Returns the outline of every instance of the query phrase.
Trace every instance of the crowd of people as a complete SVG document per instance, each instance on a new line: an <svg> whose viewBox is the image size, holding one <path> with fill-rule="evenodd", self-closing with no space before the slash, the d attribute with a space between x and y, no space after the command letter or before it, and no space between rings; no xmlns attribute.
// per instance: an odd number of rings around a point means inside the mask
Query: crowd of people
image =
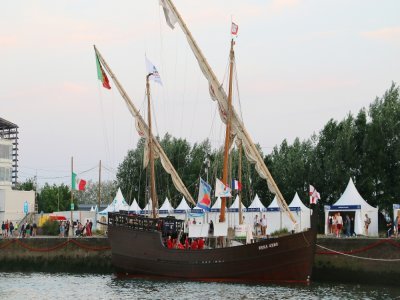
<svg viewBox="0 0 400 300"><path fill-rule="evenodd" d="M85 225L84 225L78 220L77 220L72 223L72 233L73 235L78 237L85 236L92 236L92 229L93 225L92 221L87 220ZM62 237L67 237L69 236L69 232L71 225L70 221L66 221L60 221L59 230L59 236Z"/></svg>
<svg viewBox="0 0 400 300"><path fill-rule="evenodd" d="M12 221L2 221L1 230L1 238L9 238L13 237L22 238L34 237L37 236L38 228L37 224L35 222L31 224L27 222L23 223L18 229L18 222L14 225ZM59 221L59 237L68 237L71 229L74 236L92 236L92 229L93 225L92 221L87 220L84 226L78 219L72 223L72 229L70 221Z"/></svg>
<svg viewBox="0 0 400 300"><path fill-rule="evenodd" d="M1 236L4 238L8 238L15 237L24 238L33 237L37 235L37 224L35 223L31 224L27 222L23 223L19 229L18 227L18 223L14 226L13 222L7 220L2 222L1 231Z"/></svg>
<svg viewBox="0 0 400 300"><path fill-rule="evenodd" d="M354 228L354 217L353 217L348 214L345 215L344 220L340 212L336 212L335 214L329 216L328 219L328 230L330 234L335 236L340 239L343 233L346 237L350 237L354 235L355 235Z"/></svg>
<svg viewBox="0 0 400 300"><path fill-rule="evenodd" d="M205 242L203 238L190 238L186 235L181 239L171 238L171 236L168 236L164 243L167 248L170 249L193 250L200 250L204 249L204 246Z"/></svg>

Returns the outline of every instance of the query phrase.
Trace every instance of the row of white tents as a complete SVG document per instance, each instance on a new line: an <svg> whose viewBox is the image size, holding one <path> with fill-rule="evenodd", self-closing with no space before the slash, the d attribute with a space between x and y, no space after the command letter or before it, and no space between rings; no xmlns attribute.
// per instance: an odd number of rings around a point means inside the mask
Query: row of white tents
<svg viewBox="0 0 400 300"><path fill-rule="evenodd" d="M295 225L285 213L281 211L275 197L269 206L265 207L261 202L257 194L248 208L242 204L244 220L245 224L252 225L256 216L260 218L265 215L268 225L267 234L286 228L288 230L302 231L310 227L311 210L303 204L297 193L296 193L289 207L296 220ZM353 229L356 234L365 234L364 227L365 213L371 219L371 223L369 227L369 235L374 236L378 236L378 209L368 204L361 196L357 190L351 178L346 188L339 200L332 205L324 207L325 215L325 234L329 234L328 218L339 211L344 218L347 213L352 215L353 221ZM179 219L186 219L190 218L194 219L198 222L208 222L212 219L215 224L218 220L221 204L221 199L217 198L210 212L205 213L204 210L198 207L191 208L183 197L176 209L172 205L167 197L157 212L161 215L172 215ZM131 205L127 204L120 189L118 189L117 195L111 204L104 210L98 213L104 216L109 212L113 212L122 210L140 214L149 215L152 211L152 207L151 200L142 210L135 199ZM228 222L231 227L239 224L239 199L237 196L230 207L226 209Z"/></svg>
<svg viewBox="0 0 400 300"><path fill-rule="evenodd" d="M244 223L252 225L257 214L260 219L265 214L268 224L267 233L271 233L277 230L285 228L289 230L293 230L300 231L310 227L310 217L311 211L302 202L296 193L289 207L294 214L297 222L295 226L286 214L281 212L276 197L267 208L261 202L257 194L247 209L242 202L242 208L244 219ZM174 208L167 197L158 210L159 215L172 215L179 219L196 219L197 222L208 222L211 220L217 224L221 205L221 199L218 197L212 207L210 212L206 212L201 208L197 207L191 208L184 197L176 208ZM98 214L105 216L110 212L121 211L121 210L139 214L148 215L152 213L152 204L151 200L142 210L135 199L131 205L127 204L119 188L116 196L111 204ZM230 208L226 208L228 222L231 227L239 224L239 198L237 195Z"/></svg>

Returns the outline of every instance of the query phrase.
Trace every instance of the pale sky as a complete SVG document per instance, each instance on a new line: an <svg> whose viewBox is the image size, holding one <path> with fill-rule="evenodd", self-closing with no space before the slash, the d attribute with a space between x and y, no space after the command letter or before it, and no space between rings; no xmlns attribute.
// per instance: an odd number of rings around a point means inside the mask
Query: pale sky
<svg viewBox="0 0 400 300"><path fill-rule="evenodd" d="M40 182L70 183L70 158L74 156L74 168L78 173L95 167L100 159L107 168L115 170L128 151L136 145L138 138L132 118L113 84L110 92L102 87L97 78L93 47L95 43L137 107L146 112L144 103L145 81L145 54L157 67L163 81L163 87L151 84L157 133L163 136L166 131L174 136L188 139L191 143L209 138L216 147L223 144L224 129L216 111L216 104L210 99L206 82L180 28L169 29L157 0L137 1L108 1L38 0L34 1L3 1L0 13L0 116L20 126L19 181L37 174ZM307 140L314 132L318 133L330 118L341 121L350 111L354 114L380 96L390 87L392 81L400 82L400 1L343 1L259 0L193 1L175 0L175 4L220 81L226 76L229 47L231 17L239 26L239 35L235 46L240 100L244 122L254 141L260 144L265 154L285 138L292 143L295 137ZM97 179L96 169L80 175L86 179ZM104 171L103 178L114 179L115 173ZM238 96L233 103L239 111Z"/></svg>

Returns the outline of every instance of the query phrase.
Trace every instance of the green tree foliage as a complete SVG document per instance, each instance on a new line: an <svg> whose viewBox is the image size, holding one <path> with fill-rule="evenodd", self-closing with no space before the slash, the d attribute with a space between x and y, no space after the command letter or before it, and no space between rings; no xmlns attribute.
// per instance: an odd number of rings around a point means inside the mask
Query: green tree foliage
<svg viewBox="0 0 400 300"><path fill-rule="evenodd" d="M296 191L306 204L309 183L314 185L321 194L321 204L331 204L339 198L351 176L363 197L372 205L388 209L400 196L400 104L399 87L392 83L391 88L380 98L376 98L367 110L362 108L355 117L350 113L341 121L329 120L320 132L303 141L296 138L291 145L285 140L269 154L264 159L284 197L289 203ZM160 143L194 198L198 195L198 177L206 178L204 161L207 156L211 162L208 172L210 184L214 185L216 177L222 178L222 149L212 149L208 140L192 146L184 139L177 139L165 134ZM135 198L140 199L140 206L145 206L148 173L143 168L143 160L144 140L140 140L136 148L130 151L119 167L117 177L118 183L129 202ZM248 206L257 192L264 205L268 205L274 197L268 190L266 181L259 176L243 154L242 167L243 203ZM156 188L160 203L168 196L175 207L182 197L173 186L170 176L162 168L158 159L156 165ZM231 170L230 179L237 178L238 160L238 152L235 148L231 153Z"/></svg>
<svg viewBox="0 0 400 300"><path fill-rule="evenodd" d="M71 192L68 186L62 184L58 186L56 184L50 185L46 183L39 193L38 198L38 206L39 212L42 211L46 213L50 213L56 211L70 211L71 196ZM77 200L78 199L74 198L74 210L78 209Z"/></svg>
<svg viewBox="0 0 400 300"><path fill-rule="evenodd" d="M84 191L74 192L74 196L79 204L91 204L95 205L98 204L99 183L89 180L86 185ZM117 190L117 183L114 181L107 181L101 182L101 202L102 204L106 203L107 204L111 203L116 194Z"/></svg>
<svg viewBox="0 0 400 300"><path fill-rule="evenodd" d="M15 188L16 190L27 191L31 191L35 190L36 182L35 178L29 178L22 182L23 183L18 183L16 187Z"/></svg>

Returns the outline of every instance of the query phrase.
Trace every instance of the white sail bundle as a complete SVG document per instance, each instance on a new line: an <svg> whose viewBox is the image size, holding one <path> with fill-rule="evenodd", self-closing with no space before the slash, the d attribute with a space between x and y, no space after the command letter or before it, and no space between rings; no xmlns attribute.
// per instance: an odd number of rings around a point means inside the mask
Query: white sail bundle
<svg viewBox="0 0 400 300"><path fill-rule="evenodd" d="M226 124L227 116L227 108L228 106L227 95L208 63L180 15L171 0L159 0L160 4L163 8L168 25L173 29L175 24L178 23L186 36L188 42L198 62L200 68L209 83L209 89L211 97L214 101L217 101L221 118L221 120ZM242 142L245 154L248 160L255 165L255 169L260 176L267 181L267 184L270 191L278 196L279 204L283 211L287 213L292 221L295 222L294 216L292 215L288 206L277 186L263 160L258 150L247 131L243 123L238 116L234 108L232 106L231 125L232 135L233 133Z"/></svg>

